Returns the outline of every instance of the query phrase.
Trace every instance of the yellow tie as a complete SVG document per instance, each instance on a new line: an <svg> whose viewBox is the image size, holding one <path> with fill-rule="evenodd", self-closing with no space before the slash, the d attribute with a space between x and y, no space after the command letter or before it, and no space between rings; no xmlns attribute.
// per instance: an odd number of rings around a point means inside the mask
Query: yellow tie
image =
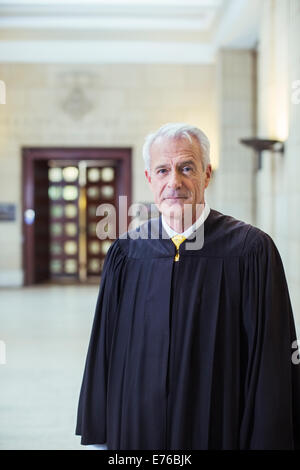
<svg viewBox="0 0 300 470"><path fill-rule="evenodd" d="M176 247L176 254L174 260L174 261L178 261L179 259L179 247L182 242L187 238L179 234L171 238Z"/></svg>

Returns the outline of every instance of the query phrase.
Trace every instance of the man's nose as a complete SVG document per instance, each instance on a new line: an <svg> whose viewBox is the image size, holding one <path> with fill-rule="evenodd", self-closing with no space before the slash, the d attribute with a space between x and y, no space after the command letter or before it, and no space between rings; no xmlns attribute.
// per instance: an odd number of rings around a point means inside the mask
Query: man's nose
<svg viewBox="0 0 300 470"><path fill-rule="evenodd" d="M182 183L180 173L176 171L171 171L169 176L168 185L170 188L175 189L180 188Z"/></svg>

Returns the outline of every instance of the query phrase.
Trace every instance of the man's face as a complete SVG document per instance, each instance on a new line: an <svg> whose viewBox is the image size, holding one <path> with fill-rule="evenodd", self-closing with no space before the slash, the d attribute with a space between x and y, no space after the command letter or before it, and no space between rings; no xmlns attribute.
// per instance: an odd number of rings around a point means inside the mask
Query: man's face
<svg viewBox="0 0 300 470"><path fill-rule="evenodd" d="M201 149L196 139L192 138L193 142L191 144L187 138L173 139L162 137L158 137L152 145L150 150L151 156L151 162L150 173L145 169L145 174L154 195L154 199L158 208L167 219L171 216L175 218L182 218L185 205L192 206L194 211L196 204L204 204L204 192L209 183L211 175L211 165L207 165L205 172L202 166Z"/></svg>

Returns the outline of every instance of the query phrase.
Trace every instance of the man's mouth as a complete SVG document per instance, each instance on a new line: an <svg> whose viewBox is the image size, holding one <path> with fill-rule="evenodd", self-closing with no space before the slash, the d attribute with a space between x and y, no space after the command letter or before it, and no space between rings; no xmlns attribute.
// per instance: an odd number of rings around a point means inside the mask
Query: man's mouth
<svg viewBox="0 0 300 470"><path fill-rule="evenodd" d="M188 197L184 196L178 196L174 197L167 197L163 199L169 199L173 200L180 199L185 199Z"/></svg>

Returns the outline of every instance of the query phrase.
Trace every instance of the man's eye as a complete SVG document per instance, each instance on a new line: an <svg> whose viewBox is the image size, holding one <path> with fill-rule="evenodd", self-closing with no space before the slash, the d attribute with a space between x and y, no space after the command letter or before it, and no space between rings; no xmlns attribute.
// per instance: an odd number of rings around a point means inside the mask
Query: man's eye
<svg viewBox="0 0 300 470"><path fill-rule="evenodd" d="M189 172L193 169L191 167L187 166L183 168L183 171L185 172Z"/></svg>
<svg viewBox="0 0 300 470"><path fill-rule="evenodd" d="M158 169L158 174L163 174L168 170L164 169L160 169L159 171Z"/></svg>

